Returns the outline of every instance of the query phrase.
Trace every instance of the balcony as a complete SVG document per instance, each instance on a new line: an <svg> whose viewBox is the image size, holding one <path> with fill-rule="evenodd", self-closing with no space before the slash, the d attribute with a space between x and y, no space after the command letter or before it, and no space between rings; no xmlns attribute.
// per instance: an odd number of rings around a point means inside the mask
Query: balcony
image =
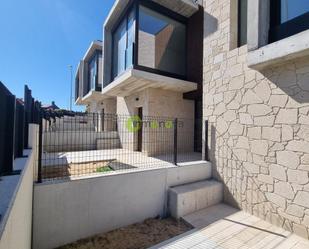
<svg viewBox="0 0 309 249"><path fill-rule="evenodd" d="M105 39L104 48L105 57L104 66L104 87L102 92L105 97L116 96L127 96L137 90L149 88L159 88L183 93L197 90L197 82L190 77L190 70L194 61L188 60L189 56L187 51L192 48L190 46L191 40L186 38L190 35L189 28L189 18L199 10L199 7L190 1L180 1L183 7L182 10L169 7L168 1L133 1L133 3L117 1L104 25L104 35Z"/></svg>
<svg viewBox="0 0 309 249"><path fill-rule="evenodd" d="M179 92L183 93L192 91L197 90L197 84L192 82L187 81L161 75L140 70L133 69L129 69L102 90L103 98L108 98L116 96L124 97L129 95L137 91L143 90L147 88L157 88Z"/></svg>

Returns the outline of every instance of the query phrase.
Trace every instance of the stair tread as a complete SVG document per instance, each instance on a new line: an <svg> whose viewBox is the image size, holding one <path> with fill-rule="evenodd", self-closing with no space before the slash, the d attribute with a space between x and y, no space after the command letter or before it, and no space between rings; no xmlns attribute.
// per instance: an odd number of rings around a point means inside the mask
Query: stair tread
<svg viewBox="0 0 309 249"><path fill-rule="evenodd" d="M196 228L206 227L207 226L215 222L233 214L239 211L239 210L223 203L220 203L194 212L183 216L182 219L187 223Z"/></svg>
<svg viewBox="0 0 309 249"><path fill-rule="evenodd" d="M221 185L223 184L215 180L204 180L206 181L201 181L188 184L172 187L171 190L172 191L178 194L180 194L195 191L201 189L207 188L215 186Z"/></svg>

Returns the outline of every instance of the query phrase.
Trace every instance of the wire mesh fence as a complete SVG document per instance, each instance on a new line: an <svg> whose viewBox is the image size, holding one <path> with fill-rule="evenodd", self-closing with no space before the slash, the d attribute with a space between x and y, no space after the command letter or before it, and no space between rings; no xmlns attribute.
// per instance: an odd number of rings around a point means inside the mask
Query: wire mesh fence
<svg viewBox="0 0 309 249"><path fill-rule="evenodd" d="M4 84L0 81L0 107L1 111L0 126L0 176L20 174L20 170L14 170L14 159L24 157L23 150L28 148L28 129L30 123L38 123L40 110L40 103L33 98L30 90L26 85L24 91L24 99L19 99L8 90Z"/></svg>
<svg viewBox="0 0 309 249"><path fill-rule="evenodd" d="M95 174L103 174L117 172L124 170L150 169L158 167L172 167L181 162L201 160L201 153L196 152L195 130L196 124L200 120L189 119L171 118L167 117L133 116L98 113L80 113L75 115L42 119L42 138L41 175L43 180L52 180L78 177Z"/></svg>

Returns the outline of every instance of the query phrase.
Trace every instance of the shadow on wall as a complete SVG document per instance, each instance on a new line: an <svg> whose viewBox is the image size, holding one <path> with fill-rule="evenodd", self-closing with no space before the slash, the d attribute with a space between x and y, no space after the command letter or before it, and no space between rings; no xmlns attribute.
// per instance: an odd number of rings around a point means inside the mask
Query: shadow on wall
<svg viewBox="0 0 309 249"><path fill-rule="evenodd" d="M213 166L213 176L225 185L224 201L285 229L306 237L308 227L305 222L309 208L308 202L309 160L309 59L305 58L291 61L268 68L260 72L252 70L244 72L245 76L252 72L254 76L252 81L244 83L244 87L236 93L240 108L245 109L245 113L252 122L242 123L239 116L242 112L237 108L235 118L232 122L227 122L220 116L217 124L212 126L210 131L211 141L210 155ZM292 210L298 208L299 212L295 215Z"/></svg>
<svg viewBox="0 0 309 249"><path fill-rule="evenodd" d="M280 64L268 69L262 70L260 73L267 79L274 84L285 93L295 101L300 104L309 104L309 64L308 66L309 57L304 57L303 59L299 59L290 61ZM296 108L298 106L290 106Z"/></svg>
<svg viewBox="0 0 309 249"><path fill-rule="evenodd" d="M233 153L233 149L227 144L220 148L216 148L217 144L216 143L218 137L216 137L216 128L212 124L210 134L211 134L210 159L213 165L217 165L217 156L223 165L227 165L227 167L219 167L220 172L217 167L212 167L212 173L214 178L224 184L224 202L238 209L243 210L283 228L287 230L291 231L291 225L286 220L286 219L278 215L277 207L270 202L267 202L267 198L265 196L265 190L261 189L261 185L257 179L245 168L248 166L244 166L244 162ZM216 155L216 153L220 153L220 155Z"/></svg>
<svg viewBox="0 0 309 249"><path fill-rule="evenodd" d="M218 29L218 20L216 18L204 11L204 38L206 38L217 31Z"/></svg>

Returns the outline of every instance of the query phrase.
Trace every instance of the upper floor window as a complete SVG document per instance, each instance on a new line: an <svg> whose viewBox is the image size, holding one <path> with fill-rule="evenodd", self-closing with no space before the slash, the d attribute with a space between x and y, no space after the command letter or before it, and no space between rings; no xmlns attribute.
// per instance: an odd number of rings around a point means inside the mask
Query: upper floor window
<svg viewBox="0 0 309 249"><path fill-rule="evenodd" d="M79 75L78 75L75 80L75 100L77 100L79 98L80 94L80 88L79 90L80 86Z"/></svg>
<svg viewBox="0 0 309 249"><path fill-rule="evenodd" d="M247 22L248 4L248 0L238 0L238 47L242 46L246 44L247 44Z"/></svg>
<svg viewBox="0 0 309 249"><path fill-rule="evenodd" d="M113 63L113 78L115 78L122 73L128 68L133 65L133 46L135 39L135 12L133 8L128 14L124 16L124 17L116 28L113 33L113 59L112 57Z"/></svg>
<svg viewBox="0 0 309 249"><path fill-rule="evenodd" d="M88 78L89 90L100 90L102 83L102 81L100 81L100 77L101 79L99 72L99 68L102 62L102 53L101 51L97 51L93 56L89 62L88 65Z"/></svg>
<svg viewBox="0 0 309 249"><path fill-rule="evenodd" d="M270 12L271 16L270 35L269 33L270 42L278 41L279 40L293 35L303 31L309 28L309 0L271 0L271 8Z"/></svg>
<svg viewBox="0 0 309 249"><path fill-rule="evenodd" d="M187 19L151 1L147 1L139 0L134 2L123 15L112 31L112 80L117 77L129 68L133 68L150 72L182 78L186 78L187 45L186 41L187 37L186 23Z"/></svg>

